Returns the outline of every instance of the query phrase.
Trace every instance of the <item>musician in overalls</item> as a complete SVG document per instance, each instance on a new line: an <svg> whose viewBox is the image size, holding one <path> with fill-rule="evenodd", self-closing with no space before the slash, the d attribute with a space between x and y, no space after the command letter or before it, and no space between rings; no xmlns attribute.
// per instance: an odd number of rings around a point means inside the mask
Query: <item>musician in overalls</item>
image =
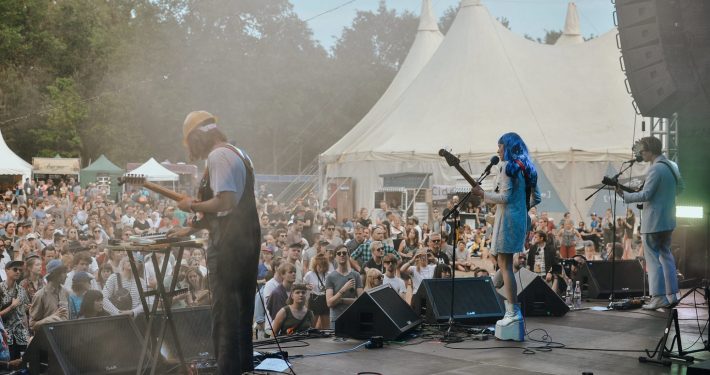
<svg viewBox="0 0 710 375"><path fill-rule="evenodd" d="M212 337L220 374L240 374L253 370L252 326L260 244L260 229L254 193L254 174L252 162L244 152L228 143L225 135L219 128L215 117L206 111L195 111L187 115L183 125L183 142L188 151L191 160L206 159L206 166L197 198L186 198L177 203L180 210L201 213L206 224L196 224L189 230L182 230L175 234L183 235L201 229L209 229L209 243L207 252L208 280L212 295Z"/></svg>

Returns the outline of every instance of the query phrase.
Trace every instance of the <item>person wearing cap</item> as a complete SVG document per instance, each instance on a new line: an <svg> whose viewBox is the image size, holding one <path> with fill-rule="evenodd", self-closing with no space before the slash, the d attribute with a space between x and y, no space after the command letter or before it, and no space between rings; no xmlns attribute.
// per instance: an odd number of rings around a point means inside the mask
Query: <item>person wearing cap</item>
<svg viewBox="0 0 710 375"><path fill-rule="evenodd" d="M68 305L69 293L62 285L66 278L67 270L60 259L53 259L46 265L47 273L46 278L47 284L35 294L30 310L30 318L29 322L30 328L37 333L41 326L45 324L66 320L68 319Z"/></svg>
<svg viewBox="0 0 710 375"><path fill-rule="evenodd" d="M24 262L18 260L14 260L9 262L5 265L6 279L0 283L0 306L2 306L0 313L4 325L7 331L8 339L8 345L10 349L11 359L19 358L26 348L29 341L29 328L25 319L27 308L30 302L25 290L19 284L24 266Z"/></svg>
<svg viewBox="0 0 710 375"><path fill-rule="evenodd" d="M207 224L210 233L207 256L212 292L212 335L219 372L223 374L239 374L253 370L252 319L254 315L254 305L261 234L257 210L254 184L255 180L252 161L243 151L227 142L227 138L218 126L216 117L205 111L195 111L188 114L183 124L183 143L191 160L207 160L197 199L188 197L178 202L178 208L184 211L200 212L214 217ZM173 236L183 236L194 232L196 227L174 231ZM240 272L234 272L236 266Z"/></svg>
<svg viewBox="0 0 710 375"><path fill-rule="evenodd" d="M286 261L291 264L296 268L296 278L295 283L303 283L303 266L301 260L301 256L302 250L304 246L302 242L297 242L289 245L289 247L286 256Z"/></svg>

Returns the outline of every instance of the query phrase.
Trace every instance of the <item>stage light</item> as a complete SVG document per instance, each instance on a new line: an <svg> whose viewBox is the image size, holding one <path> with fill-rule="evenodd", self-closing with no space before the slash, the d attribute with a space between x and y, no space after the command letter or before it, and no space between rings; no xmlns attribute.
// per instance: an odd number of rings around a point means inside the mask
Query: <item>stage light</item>
<svg viewBox="0 0 710 375"><path fill-rule="evenodd" d="M698 219L702 219L704 214L703 211L703 207L695 206L676 206L676 217L681 218Z"/></svg>

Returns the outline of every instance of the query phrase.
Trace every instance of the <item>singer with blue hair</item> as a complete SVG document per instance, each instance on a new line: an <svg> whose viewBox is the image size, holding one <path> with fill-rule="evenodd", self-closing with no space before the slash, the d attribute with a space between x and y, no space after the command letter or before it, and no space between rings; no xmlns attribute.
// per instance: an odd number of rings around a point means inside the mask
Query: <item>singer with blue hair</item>
<svg viewBox="0 0 710 375"><path fill-rule="evenodd" d="M511 132L502 135L498 142L498 155L501 161L496 179L496 188L494 192L486 192L479 186L473 189L473 194L480 196L485 202L496 205L496 210L490 251L496 258L499 269L498 280L502 276L503 283L502 288L506 310L505 317L496 323L496 337L503 340L523 341L525 334L524 323L520 307L517 303L517 293L513 269L513 254L524 251L524 243L531 225L527 210L541 202L540 193L537 184L537 172L529 156L527 146L517 133Z"/></svg>

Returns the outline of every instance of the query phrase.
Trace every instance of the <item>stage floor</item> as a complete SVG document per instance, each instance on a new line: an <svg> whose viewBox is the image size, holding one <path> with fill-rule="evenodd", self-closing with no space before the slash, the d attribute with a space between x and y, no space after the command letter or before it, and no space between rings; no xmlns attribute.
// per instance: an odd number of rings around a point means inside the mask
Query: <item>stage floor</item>
<svg viewBox="0 0 710 375"><path fill-rule="evenodd" d="M658 365L638 363L638 358L644 349L653 349L663 333L669 309L650 312L639 309L624 311L598 311L586 309L568 312L564 317L535 317L526 319L527 329L532 338L542 340L545 330L552 341L565 345L567 349L536 350L544 344L528 340L523 343L504 342L491 339L484 341L467 341L447 345L437 340L413 339L405 343L389 343L382 349L361 349L348 353L301 358L291 360L295 374L341 374L376 373L388 375L404 374L408 375L427 374L581 374L585 372L597 374L685 374L685 365L674 363L671 368ZM683 347L688 350L694 342L693 349L702 348L702 340L698 340L699 330L706 329L707 307L699 294L695 297L700 305L696 308L692 306L693 296L689 296L679 308ZM364 341L351 339L339 342L331 338L307 339L309 346L285 349L290 355L313 354L345 350L355 347ZM710 358L710 352L695 353L696 362ZM605 306L602 302L586 302L582 307ZM299 343L285 343L284 347L295 346ZM639 351L635 352L615 352L610 350ZM604 349L609 351L586 350L582 349ZM526 348L532 351L526 355Z"/></svg>

